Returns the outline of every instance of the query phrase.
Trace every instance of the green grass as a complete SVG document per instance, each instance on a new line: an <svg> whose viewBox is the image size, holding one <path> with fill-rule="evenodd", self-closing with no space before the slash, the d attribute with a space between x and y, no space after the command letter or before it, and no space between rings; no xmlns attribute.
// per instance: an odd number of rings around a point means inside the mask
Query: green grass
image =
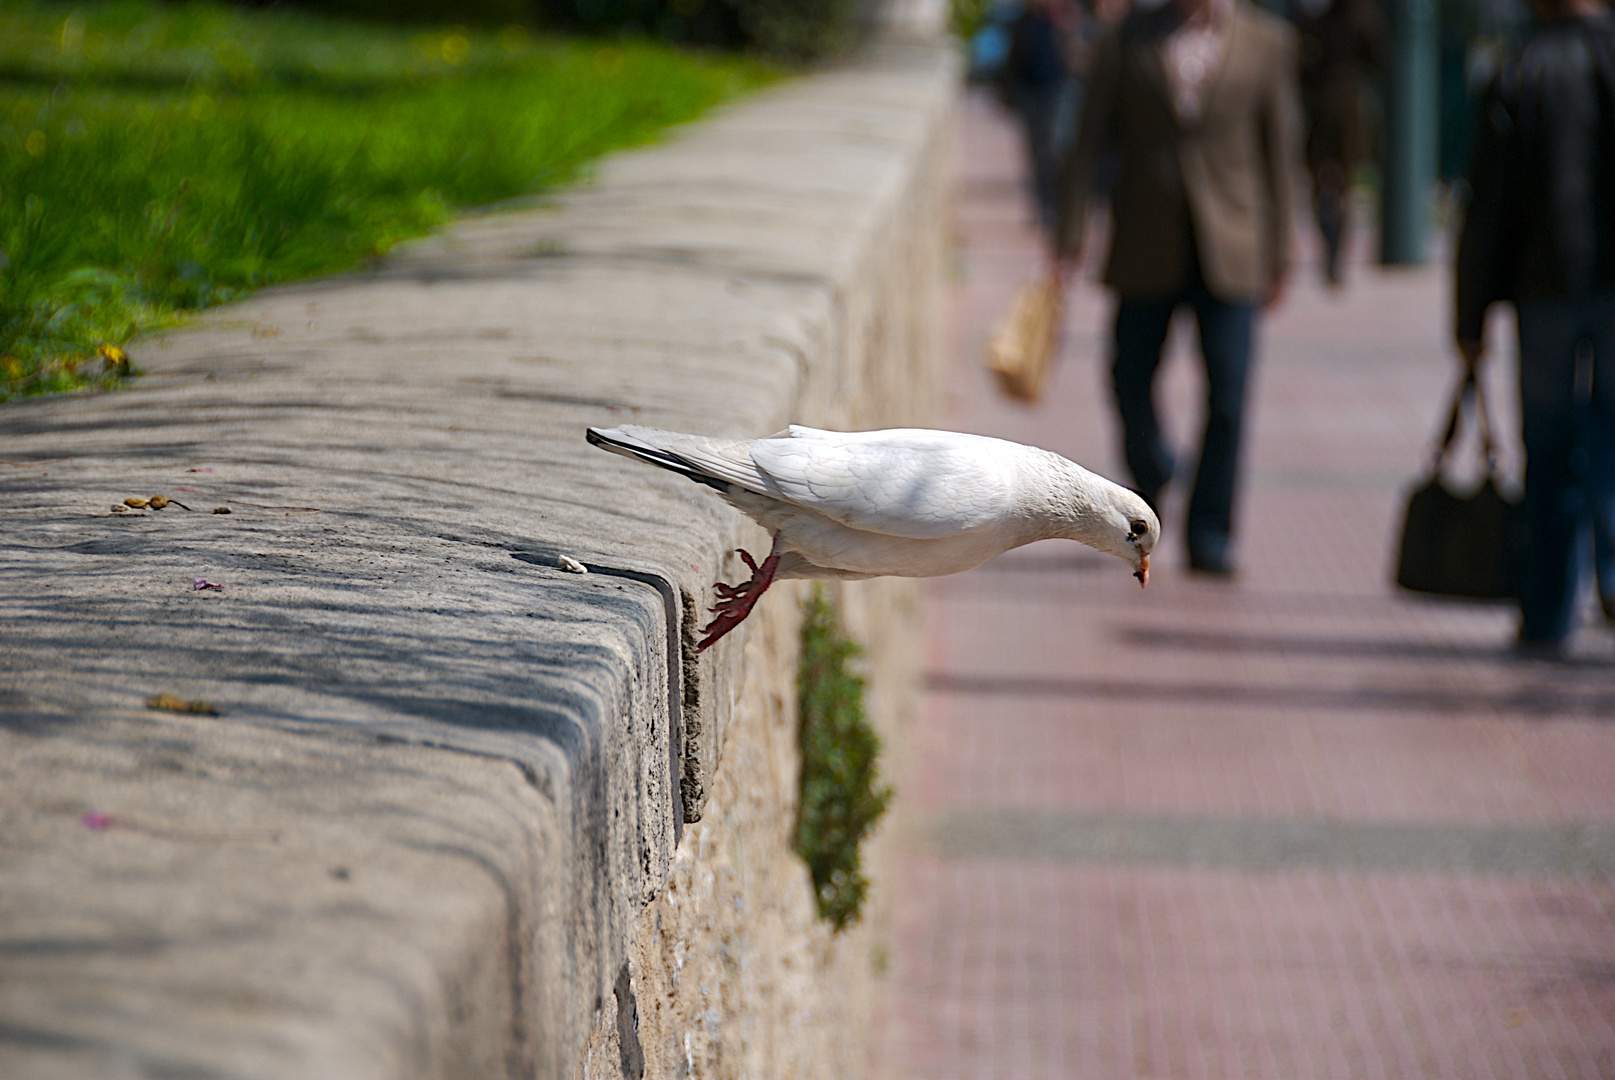
<svg viewBox="0 0 1615 1080"><path fill-rule="evenodd" d="M819 914L838 930L858 919L869 885L861 870L860 843L886 809L893 792L878 779L879 738L865 719L863 678L852 667L861 650L845 633L822 585L816 584L804 604L798 679L799 733L802 768L796 847L812 874Z"/></svg>
<svg viewBox="0 0 1615 1080"><path fill-rule="evenodd" d="M452 28L426 32L207 3L161 4L147 0L71 5L6 1L0 8L0 397L61 390L114 378L95 351L270 283L350 269L447 220L456 209L541 191L577 177L585 163L612 149L637 144L775 76L773 68L737 58L684 52L647 43L576 41L532 36L517 26L487 34Z"/></svg>

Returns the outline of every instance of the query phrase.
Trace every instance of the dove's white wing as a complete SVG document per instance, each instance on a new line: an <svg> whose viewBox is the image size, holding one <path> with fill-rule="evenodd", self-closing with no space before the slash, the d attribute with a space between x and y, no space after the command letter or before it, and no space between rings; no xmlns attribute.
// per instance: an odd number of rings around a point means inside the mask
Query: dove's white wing
<svg viewBox="0 0 1615 1080"><path fill-rule="evenodd" d="M851 433L830 432L792 425L788 436L753 441L749 455L767 483L756 490L816 511L852 528L913 539L936 539L1006 522L1014 516L1018 486L1017 458L1025 450L1015 444L979 436L922 429L904 429Z"/></svg>

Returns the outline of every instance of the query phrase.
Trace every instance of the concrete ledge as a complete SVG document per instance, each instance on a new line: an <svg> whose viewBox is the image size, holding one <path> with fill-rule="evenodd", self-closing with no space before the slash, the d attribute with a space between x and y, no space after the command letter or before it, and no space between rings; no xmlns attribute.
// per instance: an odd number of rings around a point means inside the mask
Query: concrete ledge
<svg viewBox="0 0 1615 1080"><path fill-rule="evenodd" d="M697 662L688 636L718 577L740 572L731 549L766 538L701 489L587 448L583 426L621 420L710 432L759 433L795 420L843 427L922 422L933 413L945 188L941 161L955 68L943 50L895 47L740 105L660 146L607 161L594 184L543 210L470 219L364 276L272 291L131 351L147 375L120 393L26 401L0 408L0 609L0 1074L10 1078L155 1076L363 1078L662 1074L669 1053L626 1030L636 988L678 975L655 971L647 913L705 857L682 829L705 815L731 726L761 685L789 685L794 592ZM777 768L757 794L775 825L790 815L788 779ZM155 694L211 702L219 716L148 709ZM122 498L160 493L192 507L113 513ZM787 893L802 879L783 846L764 876ZM594 568L583 576L556 567L562 553ZM196 577L223 583L224 593L191 590Z"/></svg>

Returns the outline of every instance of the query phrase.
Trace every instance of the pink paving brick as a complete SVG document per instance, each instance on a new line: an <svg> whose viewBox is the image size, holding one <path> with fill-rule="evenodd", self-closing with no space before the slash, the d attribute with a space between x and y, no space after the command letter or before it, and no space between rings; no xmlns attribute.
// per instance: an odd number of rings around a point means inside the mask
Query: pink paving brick
<svg viewBox="0 0 1615 1080"><path fill-rule="evenodd" d="M922 956L906 959L902 975L913 985L898 1007L897 1028L925 1035L889 1048L900 1075L993 1077L1222 1076L1408 1077L1413 1076L1607 1076L1615 1066L1609 983L1615 952L1608 930L1612 900L1555 884L1394 876L1359 878L1324 873L1251 875L1127 868L944 862L916 859L908 870L920 902L905 912L905 935L927 936L931 925L947 929Z"/></svg>
<svg viewBox="0 0 1615 1080"><path fill-rule="evenodd" d="M1304 266L1286 306L1263 326L1241 519L1241 577L1232 584L1192 579L1181 570L1180 508L1166 504L1167 539L1143 593L1118 561L1066 543L1039 544L929 589L930 684L895 811L901 817L892 989L881 1015L873 1074L883 1078L1329 1077L1615 1077L1615 633L1588 625L1585 663L1564 667L1512 662L1504 653L1514 625L1509 610L1408 598L1389 585L1389 562L1403 493L1421 467L1450 376L1445 275L1439 268L1386 273L1359 264L1345 295L1326 294ZM1062 360L1049 398L1030 410L998 398L978 361L994 319L1037 266L1038 250L1019 191L1014 134L984 98L971 98L961 112L959 218L964 273L952 300L954 364L951 426L1044 445L1122 479L1107 395L1104 340L1110 301L1091 285L1074 291ZM1180 441L1194 431L1197 378L1180 333L1162 391ZM1490 374L1504 403L1510 374L1502 363Z"/></svg>

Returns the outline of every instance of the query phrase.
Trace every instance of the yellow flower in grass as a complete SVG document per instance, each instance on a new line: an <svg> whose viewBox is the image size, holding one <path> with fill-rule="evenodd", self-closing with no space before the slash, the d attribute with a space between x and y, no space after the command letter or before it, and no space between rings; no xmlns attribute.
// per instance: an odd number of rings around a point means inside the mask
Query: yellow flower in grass
<svg viewBox="0 0 1615 1080"><path fill-rule="evenodd" d="M41 130L35 129L25 138L24 148L29 155L35 157L42 157L46 152L48 144L47 135Z"/></svg>
<svg viewBox="0 0 1615 1080"><path fill-rule="evenodd" d="M127 354L118 346L108 343L102 343L97 348L97 353L105 360L107 373L126 377L130 372L130 364Z"/></svg>

